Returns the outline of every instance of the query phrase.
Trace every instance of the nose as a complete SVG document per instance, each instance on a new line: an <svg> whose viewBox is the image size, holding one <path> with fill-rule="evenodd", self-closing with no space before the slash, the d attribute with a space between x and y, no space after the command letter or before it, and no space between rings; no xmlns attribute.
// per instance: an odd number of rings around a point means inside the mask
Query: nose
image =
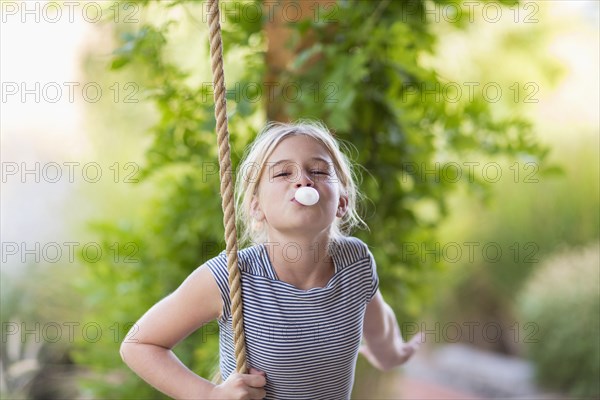
<svg viewBox="0 0 600 400"><path fill-rule="evenodd" d="M303 186L312 187L315 183L310 179L309 174L303 172L299 173L301 174L298 180L295 184L295 188L299 188Z"/></svg>

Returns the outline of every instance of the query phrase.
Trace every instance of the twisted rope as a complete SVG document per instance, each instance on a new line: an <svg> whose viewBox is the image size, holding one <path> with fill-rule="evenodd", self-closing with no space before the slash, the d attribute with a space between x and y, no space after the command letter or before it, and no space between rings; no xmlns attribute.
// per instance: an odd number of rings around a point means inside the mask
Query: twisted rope
<svg viewBox="0 0 600 400"><path fill-rule="evenodd" d="M218 138L220 177L220 187L224 217L227 261L228 265L232 321L237 373L247 373L246 349L243 322L240 272L238 267L237 242L234 201L228 127L227 122L224 73L223 68L223 57L219 5L219 0L208 0L209 35L212 73L213 77L216 124Z"/></svg>

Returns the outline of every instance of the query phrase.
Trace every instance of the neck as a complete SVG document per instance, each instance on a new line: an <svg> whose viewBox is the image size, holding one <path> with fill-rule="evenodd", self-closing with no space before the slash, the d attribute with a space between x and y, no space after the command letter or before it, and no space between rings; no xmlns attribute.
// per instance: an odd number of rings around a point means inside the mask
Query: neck
<svg viewBox="0 0 600 400"><path fill-rule="evenodd" d="M330 239L328 233L318 235L289 237L270 231L268 241L265 245L272 264L279 279L304 290L312 288L325 286L335 272L333 262L327 251Z"/></svg>

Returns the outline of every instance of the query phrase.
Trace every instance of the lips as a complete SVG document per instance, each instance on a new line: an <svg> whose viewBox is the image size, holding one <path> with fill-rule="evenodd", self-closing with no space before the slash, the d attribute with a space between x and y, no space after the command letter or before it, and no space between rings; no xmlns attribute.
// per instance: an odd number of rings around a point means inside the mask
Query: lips
<svg viewBox="0 0 600 400"><path fill-rule="evenodd" d="M298 206L305 208L310 208L312 207L303 204L299 202L298 202L295 198L290 201Z"/></svg>

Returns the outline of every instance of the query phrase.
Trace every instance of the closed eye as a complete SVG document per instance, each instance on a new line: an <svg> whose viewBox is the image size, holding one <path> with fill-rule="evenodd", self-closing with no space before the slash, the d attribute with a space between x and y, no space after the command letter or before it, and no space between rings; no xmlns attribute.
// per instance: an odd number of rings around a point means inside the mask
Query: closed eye
<svg viewBox="0 0 600 400"><path fill-rule="evenodd" d="M289 176L290 174L291 173L282 172L284 173L280 173L274 176L276 177Z"/></svg>

